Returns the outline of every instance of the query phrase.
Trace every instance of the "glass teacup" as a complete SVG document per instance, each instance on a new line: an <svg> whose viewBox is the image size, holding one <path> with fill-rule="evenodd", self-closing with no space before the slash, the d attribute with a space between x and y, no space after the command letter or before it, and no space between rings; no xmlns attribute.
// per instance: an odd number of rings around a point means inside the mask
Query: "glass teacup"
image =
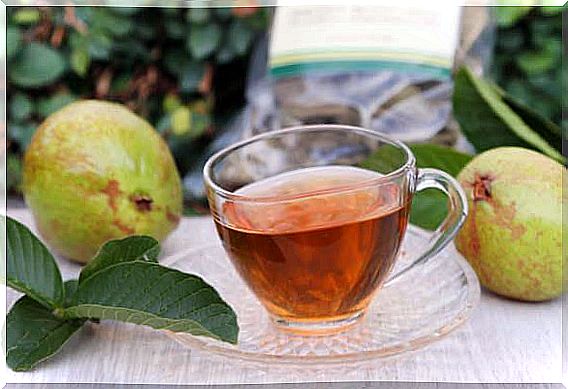
<svg viewBox="0 0 568 389"><path fill-rule="evenodd" d="M355 323L361 318L374 295L385 283L394 281L411 268L433 257L451 241L461 226L467 213L467 201L459 184L449 174L433 169L417 169L414 156L407 146L382 134L360 128L340 125L315 125L291 128L262 134L226 148L210 158L204 169L209 204L221 240L237 271L267 310L277 326L299 333L320 334L340 331ZM409 265L396 272L392 272L407 226L413 193L429 188L437 188L449 197L449 215L432 235L431 244Z"/></svg>

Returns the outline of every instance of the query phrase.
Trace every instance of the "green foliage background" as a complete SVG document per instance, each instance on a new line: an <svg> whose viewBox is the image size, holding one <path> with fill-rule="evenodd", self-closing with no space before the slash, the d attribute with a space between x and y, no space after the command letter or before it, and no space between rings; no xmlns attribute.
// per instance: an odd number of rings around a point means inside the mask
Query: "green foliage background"
<svg viewBox="0 0 568 389"><path fill-rule="evenodd" d="M567 78L562 75L567 70L562 67L562 13L567 11L567 7L522 7L497 7L495 13L498 26L492 75L497 84L513 97L534 109L542 115L558 124L562 122L562 92L567 90ZM568 123L562 123L564 129L568 129Z"/></svg>
<svg viewBox="0 0 568 389"><path fill-rule="evenodd" d="M190 169L222 123L243 103L243 92L248 56L256 38L267 29L271 8L228 8L206 9L75 7L8 8L7 52L8 60L8 130L7 186L10 193L18 193L21 179L21 158L38 124L51 113L77 98L98 98L122 102L149 120L166 139L172 150L182 176ZM498 24L492 78L509 93L556 123L561 123L561 96L567 85L562 77L562 45L561 41L562 7L497 7L495 13Z"/></svg>
<svg viewBox="0 0 568 389"><path fill-rule="evenodd" d="M256 38L266 30L271 9L249 7L208 9L77 7L7 7L8 104L7 187L11 194L20 192L22 156L37 126L50 114L78 98L93 98L117 101L125 104L151 122L167 141L174 154L182 177L215 133L215 127L243 103L243 91L248 56Z"/></svg>

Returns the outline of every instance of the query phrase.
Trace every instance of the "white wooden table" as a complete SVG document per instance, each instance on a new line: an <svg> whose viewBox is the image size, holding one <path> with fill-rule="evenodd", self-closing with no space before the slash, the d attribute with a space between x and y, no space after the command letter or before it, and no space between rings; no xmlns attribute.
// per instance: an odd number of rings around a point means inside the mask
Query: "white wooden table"
<svg viewBox="0 0 568 389"><path fill-rule="evenodd" d="M560 299L539 304L509 301L483 291L481 302L468 322L449 336L419 351L384 362L376 361L357 368L331 368L315 370L262 369L245 365L185 348L159 332L139 326L104 321L99 325L87 325L74 336L59 354L38 366L31 372L15 373L2 364L0 374L9 383L139 383L168 384L210 384L345 381L470 382L558 383L562 381L562 303ZM216 237L210 217L184 218L180 226L164 244L163 256L171 255L185 248L210 244ZM27 209L8 209L8 214L33 228L31 217ZM60 259L64 279L78 274L79 266ZM14 302L18 295L10 289L7 294L8 307Z"/></svg>

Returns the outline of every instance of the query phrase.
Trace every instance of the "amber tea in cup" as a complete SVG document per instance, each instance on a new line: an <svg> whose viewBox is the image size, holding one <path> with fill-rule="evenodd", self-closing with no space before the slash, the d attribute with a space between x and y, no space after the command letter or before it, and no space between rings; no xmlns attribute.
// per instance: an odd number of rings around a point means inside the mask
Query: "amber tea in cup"
<svg viewBox="0 0 568 389"><path fill-rule="evenodd" d="M209 199L217 230L225 249L237 271L280 327L304 334L323 334L342 330L358 321L376 292L388 280L396 277L391 274L408 222L411 201L417 185L440 188L450 194L452 213L434 236L432 247L416 259L415 264L427 259L445 245L462 222L466 207L459 188L453 180L442 172L427 170L421 176L414 166L412 155L405 146L376 133L352 127L338 126L309 126L265 134L232 147L211 158L204 171L209 191ZM375 157L376 166L369 166L370 156ZM385 163L381 163L381 149L385 154Z"/></svg>

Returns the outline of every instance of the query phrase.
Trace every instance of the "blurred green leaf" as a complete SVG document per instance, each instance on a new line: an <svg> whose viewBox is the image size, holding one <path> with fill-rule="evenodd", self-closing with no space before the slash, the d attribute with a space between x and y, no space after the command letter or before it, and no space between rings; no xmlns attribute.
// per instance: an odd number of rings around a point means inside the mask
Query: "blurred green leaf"
<svg viewBox="0 0 568 389"><path fill-rule="evenodd" d="M163 103L163 110L169 113L173 112L176 109L182 105L180 98L177 95L173 94L169 94L164 98Z"/></svg>
<svg viewBox="0 0 568 389"><path fill-rule="evenodd" d="M186 13L186 20L191 23L203 24L209 20L210 16L211 10L207 8L189 8Z"/></svg>
<svg viewBox="0 0 568 389"><path fill-rule="evenodd" d="M124 15L118 13L114 13L112 8L106 8L98 7L93 10L92 24L97 28L105 30L112 34L113 36L122 37L128 34L131 30L132 26L132 22L130 18Z"/></svg>
<svg viewBox="0 0 568 389"><path fill-rule="evenodd" d="M176 39L180 39L185 37L187 33L187 28L185 24L179 21L176 20L172 20L165 24L165 26L166 32L169 38Z"/></svg>
<svg viewBox="0 0 568 389"><path fill-rule="evenodd" d="M549 18L545 18L543 19L537 19L533 20L530 24L530 35L534 43L537 48L543 46L551 37L554 32L554 26L550 22ZM523 33L523 31L519 29L518 33Z"/></svg>
<svg viewBox="0 0 568 389"><path fill-rule="evenodd" d="M531 103L533 96L532 91L529 84L518 79L511 79L506 85L506 92L516 99L526 104Z"/></svg>
<svg viewBox="0 0 568 389"><path fill-rule="evenodd" d="M537 129L539 133L547 142L558 150L562 152L562 136L560 127L553 122L542 116L532 108L517 101L504 94L503 99L511 108L530 128Z"/></svg>
<svg viewBox="0 0 568 389"><path fill-rule="evenodd" d="M75 31L73 31L69 33L68 38L69 46L73 49L78 49L86 45L88 41L88 40L87 36Z"/></svg>
<svg viewBox="0 0 568 389"><path fill-rule="evenodd" d="M27 96L22 93L17 93L10 97L9 108L10 115L12 120L21 121L30 117L33 111L33 105L31 100Z"/></svg>
<svg viewBox="0 0 568 389"><path fill-rule="evenodd" d="M29 122L25 122L21 123L8 123L8 137L13 140L17 141L23 151L25 151L30 143L34 133L35 133L36 127L33 123Z"/></svg>
<svg viewBox="0 0 568 389"><path fill-rule="evenodd" d="M9 77L10 81L19 86L27 88L35 88L44 86L54 82L64 73L65 67L65 60L59 52L44 44L32 42L24 46L21 52L11 65L9 73Z"/></svg>
<svg viewBox="0 0 568 389"><path fill-rule="evenodd" d="M200 136L210 127L211 123L211 119L210 115L197 113L194 110L192 113L192 125L190 131L190 135L195 138Z"/></svg>
<svg viewBox="0 0 568 389"><path fill-rule="evenodd" d="M21 46L21 34L19 28L15 27L8 27L6 33L6 51L7 59L10 60L17 54Z"/></svg>
<svg viewBox="0 0 568 389"><path fill-rule="evenodd" d="M448 212L448 200L444 193L438 190L432 189L426 189L426 190L416 193L413 199L410 211L410 223L428 230L435 230L438 226L445 218Z"/></svg>
<svg viewBox="0 0 568 389"><path fill-rule="evenodd" d="M178 136L183 135L187 133L191 130L192 122L192 114L189 108L185 106L180 106L174 110L170 116L171 122L171 128L174 134Z"/></svg>
<svg viewBox="0 0 568 389"><path fill-rule="evenodd" d="M180 90L185 93L190 93L196 91L198 88L200 83L204 76L206 69L204 62L191 62L184 68L180 77Z"/></svg>
<svg viewBox="0 0 568 389"><path fill-rule="evenodd" d="M542 50L538 52L524 52L519 54L516 59L518 65L527 75L531 75L545 72L553 68L556 62L556 58L552 54L545 50Z"/></svg>
<svg viewBox="0 0 568 389"><path fill-rule="evenodd" d="M177 8L159 8L162 13L170 17L174 17L178 15L179 9Z"/></svg>
<svg viewBox="0 0 568 389"><path fill-rule="evenodd" d="M498 43L500 49L504 49L511 52L517 52L523 45L525 41L524 35L522 31L518 30L507 30L503 31L498 31Z"/></svg>
<svg viewBox="0 0 568 389"><path fill-rule="evenodd" d="M25 7L17 10L13 13L12 20L14 22L21 25L30 25L38 23L40 21L41 15L39 9L34 7Z"/></svg>
<svg viewBox="0 0 568 389"><path fill-rule="evenodd" d="M561 75L561 60L563 56L561 48L562 20L561 9L553 7L534 7L530 13L520 19L515 24L508 26L499 26L492 72L497 83L502 86L513 96L529 106L540 114L559 124L562 116L561 103L562 95L566 88L562 86Z"/></svg>
<svg viewBox="0 0 568 389"><path fill-rule="evenodd" d="M166 52L163 59L165 68L171 73L178 76L181 75L184 70L190 62L190 58L188 58L188 54L182 50L178 49L171 49Z"/></svg>
<svg viewBox="0 0 568 389"><path fill-rule="evenodd" d="M9 191L20 191L22 172L22 163L20 157L12 153L8 153L6 161L6 189Z"/></svg>
<svg viewBox="0 0 568 389"><path fill-rule="evenodd" d="M132 73L123 72L113 77L111 84L110 90L111 94L119 94L127 90L128 87L132 78Z"/></svg>
<svg viewBox="0 0 568 389"><path fill-rule="evenodd" d="M560 64L562 57L562 52L563 48L561 36L554 36L553 38L549 39L544 43L543 48L545 52L556 60Z"/></svg>
<svg viewBox="0 0 568 389"><path fill-rule="evenodd" d="M536 74L528 78L528 85L533 87L537 89L540 93L546 94L558 100L559 104L562 98L563 89L562 84L558 82L561 77L553 73L547 73L545 74Z"/></svg>
<svg viewBox="0 0 568 389"><path fill-rule="evenodd" d="M540 13L547 16L552 16L557 15L562 13L564 7L560 6L544 6L538 8Z"/></svg>
<svg viewBox="0 0 568 389"><path fill-rule="evenodd" d="M404 165L406 161L407 157L406 155L399 147L386 144L379 148L367 158L359 164L360 167L378 172L382 174L388 174Z"/></svg>
<svg viewBox="0 0 568 389"><path fill-rule="evenodd" d="M242 19L248 26L255 30L261 30L265 28L268 24L269 13L268 8L259 8L253 16Z"/></svg>
<svg viewBox="0 0 568 389"><path fill-rule="evenodd" d="M163 116L157 121L155 128L160 134L164 134L167 130L169 130L171 126L171 120L170 115L167 114Z"/></svg>
<svg viewBox="0 0 568 389"><path fill-rule="evenodd" d="M97 60L105 60L109 58L110 50L112 46L112 40L102 31L95 31L87 35L76 32L71 32L69 36L69 44L72 50L71 58L74 54L80 56L87 56L90 62L90 58ZM75 70L77 74L81 74ZM76 54L81 53L83 54Z"/></svg>
<svg viewBox="0 0 568 389"><path fill-rule="evenodd" d="M511 27L531 11L532 7L528 6L501 6L497 7L494 7L495 12L496 20L499 26L504 27Z"/></svg>
<svg viewBox="0 0 568 389"><path fill-rule="evenodd" d="M213 54L219 45L221 40L221 31L218 25L214 24L209 24L205 25L192 25L190 29L190 35L187 44L187 48L195 59L204 59Z"/></svg>
<svg viewBox="0 0 568 389"><path fill-rule="evenodd" d="M37 110L39 115L44 118L48 116L74 101L78 99L70 93L62 92L64 93L58 93L45 98L41 98L38 102L37 106Z"/></svg>
<svg viewBox="0 0 568 389"><path fill-rule="evenodd" d="M454 115L467 139L472 143L478 152L501 146L515 146L526 147L540 151L552 158L562 161L564 157L536 132L527 125L503 100L502 95L489 83L477 78L467 67L463 67L456 73L453 100Z"/></svg>
<svg viewBox="0 0 568 389"><path fill-rule="evenodd" d="M220 20L225 21L231 18L232 14L232 8L224 7L220 7L218 8L214 8L214 12L216 17Z"/></svg>
<svg viewBox="0 0 568 389"><path fill-rule="evenodd" d="M155 27L151 22L150 20L143 19L134 25L134 34L141 39L146 40L151 40L155 37L156 31L155 32Z"/></svg>
<svg viewBox="0 0 568 389"><path fill-rule="evenodd" d="M88 43L89 53L92 58L96 60L109 60L110 54L112 47L112 39L103 33L98 34L93 34L89 36Z"/></svg>
<svg viewBox="0 0 568 389"><path fill-rule="evenodd" d="M227 42L227 39L225 38L223 43L221 44L221 48L217 51L216 55L216 59L218 63L223 64L225 64L231 61L236 55L236 54L230 42Z"/></svg>
<svg viewBox="0 0 568 389"><path fill-rule="evenodd" d="M89 68L90 62L90 58L87 46L86 48L84 45L82 48L78 48L73 50L70 57L70 63L71 67L75 72L77 74L82 77L86 75Z"/></svg>
<svg viewBox="0 0 568 389"><path fill-rule="evenodd" d="M113 44L112 52L111 54L115 56L114 63L123 65L124 66L140 65L142 63L146 63L150 61L150 54L146 47L138 40L134 37L122 40Z"/></svg>
<svg viewBox="0 0 568 389"><path fill-rule="evenodd" d="M243 55L247 50L252 40L254 33L248 28L244 25L242 21L238 20L234 20L231 24L227 32L227 37L230 45L234 52L239 55Z"/></svg>
<svg viewBox="0 0 568 389"><path fill-rule="evenodd" d="M473 157L470 155L462 153L448 147L431 144L416 144L411 146L411 149L416 158L417 167L422 168L433 168L442 170L456 177L463 168ZM413 199L410 215L410 222L416 225L429 230L434 230L444 219L448 212L448 198L441 191L433 189L428 189L423 191L416 193Z"/></svg>
<svg viewBox="0 0 568 389"><path fill-rule="evenodd" d="M410 146L413 153L416 158L417 167L422 168L433 168L442 170L455 177L472 158L472 156L458 151L452 148L444 146L432 144L415 144Z"/></svg>

